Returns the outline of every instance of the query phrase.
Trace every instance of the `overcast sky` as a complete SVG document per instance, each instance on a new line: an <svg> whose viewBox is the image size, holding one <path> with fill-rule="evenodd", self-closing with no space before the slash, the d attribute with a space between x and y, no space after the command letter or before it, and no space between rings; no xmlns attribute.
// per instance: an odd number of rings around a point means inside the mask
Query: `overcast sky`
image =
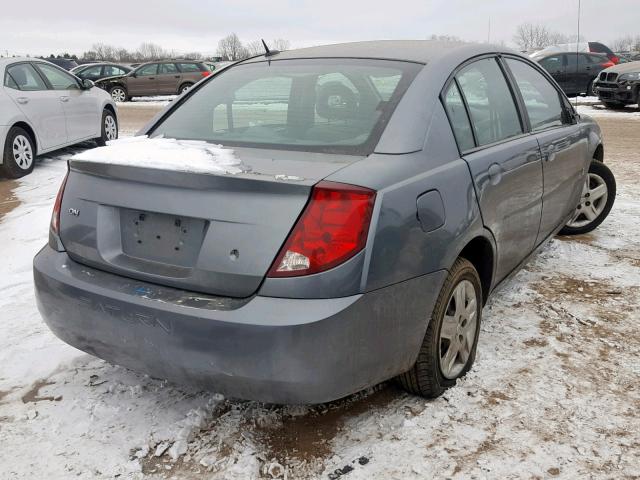
<svg viewBox="0 0 640 480"><path fill-rule="evenodd" d="M106 2L31 0L3 2L0 15L0 53L40 55L65 52L80 54L98 42L134 49L143 41L157 43L169 50L214 53L219 39L231 32L236 32L244 42L258 39L285 38L295 47L356 40L426 38L432 35L454 35L470 41L487 41L489 20L491 24L491 41L511 44L515 27L522 22L540 23L565 34L576 35L577 0L394 0L390 1L338 0L235 0L157 0L144 2L133 0L110 0ZM609 43L623 34L640 34L640 0L582 0L582 17L581 32L587 40Z"/></svg>

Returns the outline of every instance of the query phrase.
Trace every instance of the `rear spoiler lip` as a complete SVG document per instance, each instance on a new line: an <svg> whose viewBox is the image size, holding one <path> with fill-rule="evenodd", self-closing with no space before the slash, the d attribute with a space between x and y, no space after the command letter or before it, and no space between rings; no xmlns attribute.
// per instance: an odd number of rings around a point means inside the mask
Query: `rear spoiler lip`
<svg viewBox="0 0 640 480"><path fill-rule="evenodd" d="M113 164L71 159L68 163L70 172L85 174L117 180L157 185L196 189L213 189L220 188L238 190L290 193L295 193L300 190L306 191L318 181L317 179L290 179L253 172L246 172L238 174L209 173L152 168L144 166Z"/></svg>

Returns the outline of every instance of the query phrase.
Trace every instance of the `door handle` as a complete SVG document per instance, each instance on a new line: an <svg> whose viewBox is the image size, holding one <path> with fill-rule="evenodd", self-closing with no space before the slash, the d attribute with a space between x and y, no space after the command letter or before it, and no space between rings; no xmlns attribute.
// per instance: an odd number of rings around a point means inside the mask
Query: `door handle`
<svg viewBox="0 0 640 480"><path fill-rule="evenodd" d="M175 76L173 77L177 79L181 77L179 75L175 75L177 76Z"/></svg>
<svg viewBox="0 0 640 480"><path fill-rule="evenodd" d="M69 101L69 97L67 96L61 96L60 99L62 102L67 102Z"/></svg>
<svg viewBox="0 0 640 480"><path fill-rule="evenodd" d="M27 104L29 101L30 100L26 97L19 97L15 100L20 104Z"/></svg>
<svg viewBox="0 0 640 480"><path fill-rule="evenodd" d="M155 80L155 77L148 77L148 80Z"/></svg>

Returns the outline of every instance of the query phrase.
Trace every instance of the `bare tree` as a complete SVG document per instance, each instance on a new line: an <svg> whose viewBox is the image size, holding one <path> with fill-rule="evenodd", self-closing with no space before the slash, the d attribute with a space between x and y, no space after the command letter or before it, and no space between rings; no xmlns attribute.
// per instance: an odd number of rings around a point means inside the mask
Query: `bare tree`
<svg viewBox="0 0 640 480"><path fill-rule="evenodd" d="M262 53L264 53L264 46L263 46L261 41L259 40L255 40L246 44L245 46L248 56L253 56L258 55Z"/></svg>
<svg viewBox="0 0 640 480"><path fill-rule="evenodd" d="M631 35L626 35L618 38L613 41L612 46L613 50L618 52L623 51L631 51L635 45L635 44L640 43L640 35L635 38Z"/></svg>
<svg viewBox="0 0 640 480"><path fill-rule="evenodd" d="M265 53L264 45L263 45L261 40L255 40L245 44L246 53L249 56L259 55ZM266 41L268 48L271 50L283 51L291 49L291 42L285 39L278 38L270 41Z"/></svg>
<svg viewBox="0 0 640 480"><path fill-rule="evenodd" d="M138 60L145 61L149 61L168 57L171 54L165 50L160 46L156 44L148 42L143 42L140 46L137 51L137 56Z"/></svg>
<svg viewBox="0 0 640 480"><path fill-rule="evenodd" d="M562 33L549 30L546 26L537 24L523 23L516 28L516 32L512 40L519 46L521 50L525 51L544 48L551 45L564 44L576 41L574 36L569 35ZM583 37L581 35L577 40L578 42L583 41Z"/></svg>
<svg viewBox="0 0 640 480"><path fill-rule="evenodd" d="M551 44L551 33L545 26L528 23L523 23L516 28L516 32L513 38L514 42L519 46L521 50L525 51L537 48L543 48Z"/></svg>
<svg viewBox="0 0 640 480"><path fill-rule="evenodd" d="M226 60L231 61L239 60L248 56L248 53L236 33L232 33L219 41L217 53Z"/></svg>
<svg viewBox="0 0 640 480"><path fill-rule="evenodd" d="M289 40L284 39L280 38L275 38L277 39L272 40L272 42L268 44L269 48L272 49L280 51L285 51L290 49L291 48L291 44Z"/></svg>

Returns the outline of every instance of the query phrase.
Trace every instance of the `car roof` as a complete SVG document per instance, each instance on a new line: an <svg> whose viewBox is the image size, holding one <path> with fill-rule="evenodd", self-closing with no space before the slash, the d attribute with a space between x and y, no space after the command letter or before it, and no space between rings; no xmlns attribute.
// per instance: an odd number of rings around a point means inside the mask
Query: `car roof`
<svg viewBox="0 0 640 480"><path fill-rule="evenodd" d="M7 57L5 58L0 58L0 70L4 70L6 66L14 63L27 62L41 62L48 63L57 67L58 66L50 62L46 59L44 59L33 57Z"/></svg>
<svg viewBox="0 0 640 480"><path fill-rule="evenodd" d="M363 58L397 60L426 64L440 58L451 56L455 57L466 58L485 53L501 52L518 54L517 52L504 47L488 44L426 40L377 40L326 45L283 51L269 58L276 60L310 58ZM246 62L261 61L265 59L263 55L246 60Z"/></svg>

